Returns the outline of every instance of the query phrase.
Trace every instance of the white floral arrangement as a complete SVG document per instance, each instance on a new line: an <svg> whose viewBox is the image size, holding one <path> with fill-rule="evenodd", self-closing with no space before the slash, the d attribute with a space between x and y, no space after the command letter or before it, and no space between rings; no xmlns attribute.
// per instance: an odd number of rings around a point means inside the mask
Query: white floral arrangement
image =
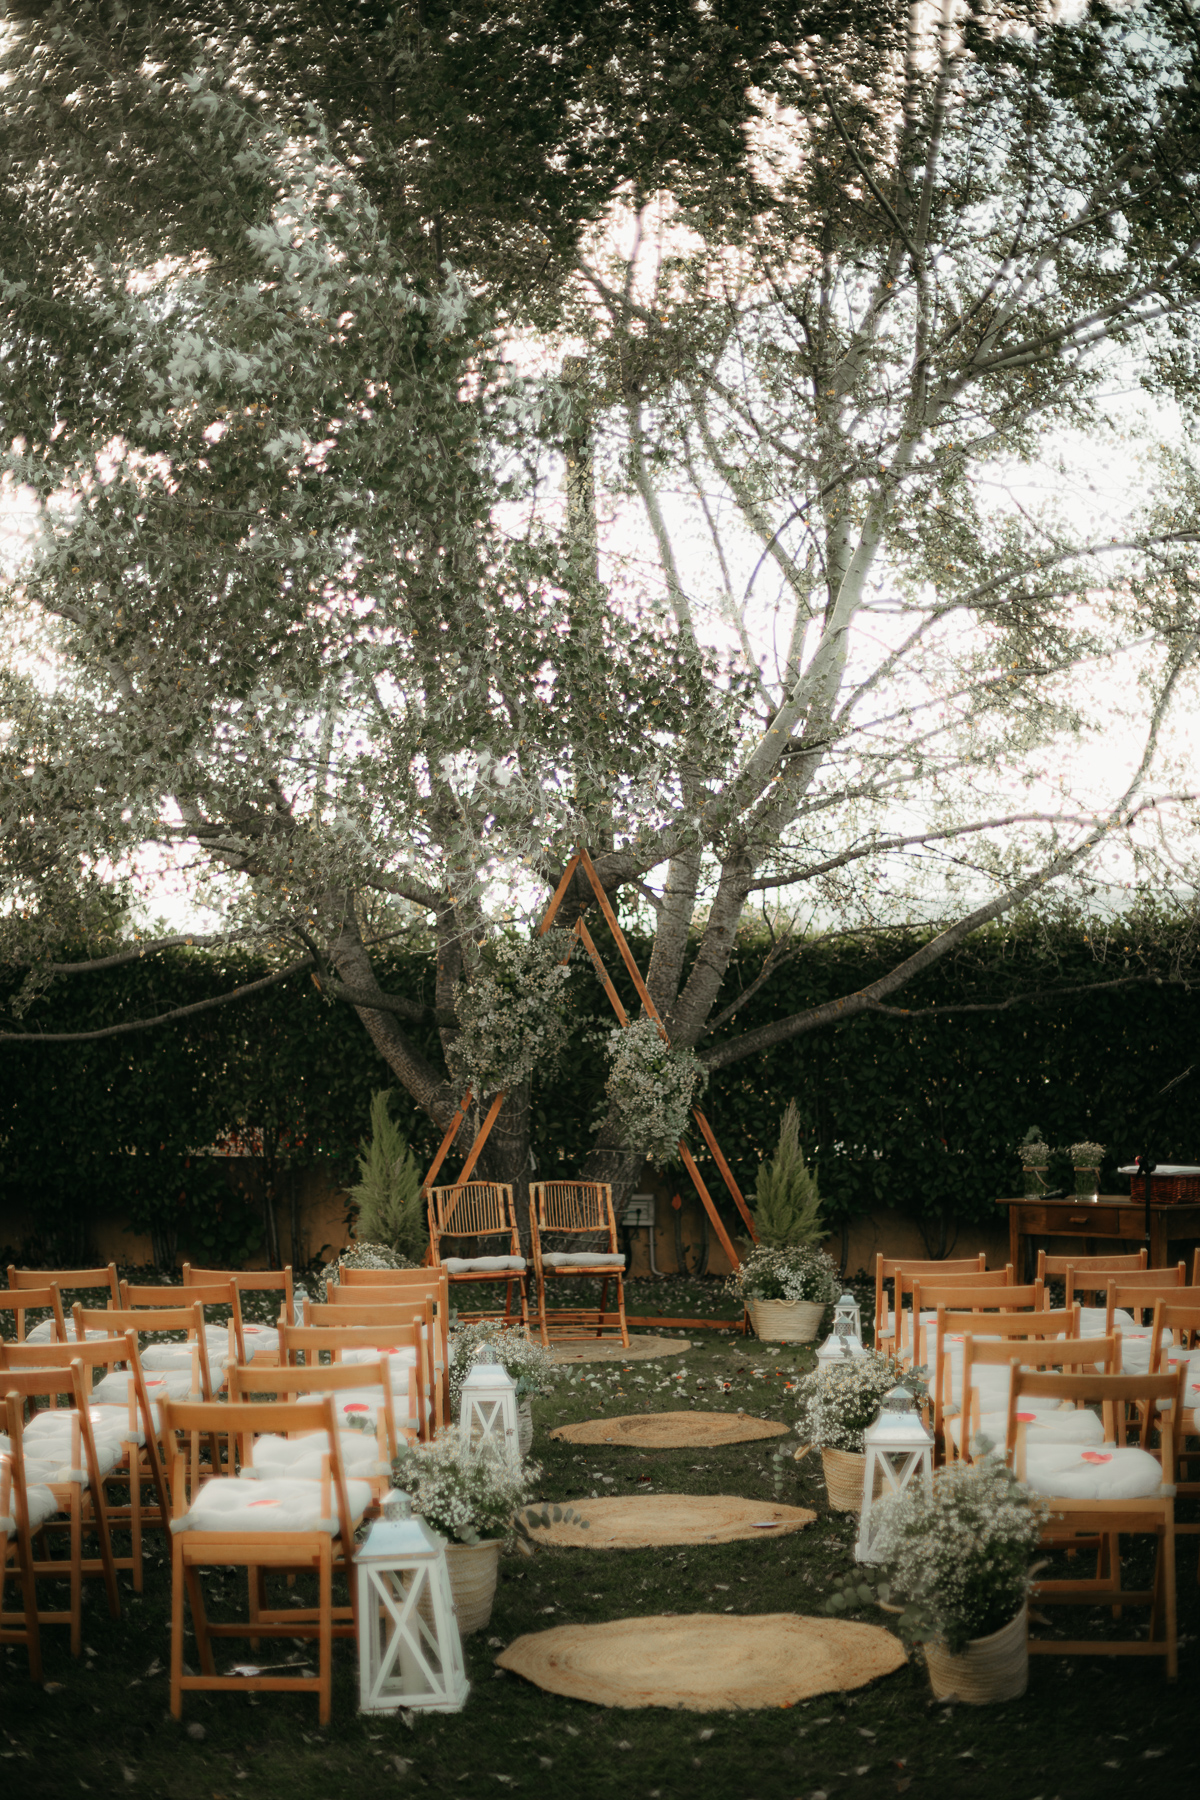
<svg viewBox="0 0 1200 1800"><path fill-rule="evenodd" d="M1098 1143L1083 1141L1069 1146L1073 1167L1086 1170L1099 1170L1104 1157L1107 1146Z"/></svg>
<svg viewBox="0 0 1200 1800"><path fill-rule="evenodd" d="M622 1139L629 1148L642 1152L661 1167L671 1164L678 1156L678 1144L689 1124L692 1106L707 1083L708 1072L690 1048L675 1047L663 1039L653 1020L642 1018L625 1027L616 1027L608 1033L609 1074L605 1089L617 1112Z"/></svg>
<svg viewBox="0 0 1200 1800"><path fill-rule="evenodd" d="M810 1244L784 1248L759 1245L753 1249L727 1281L727 1290L744 1302L751 1300L809 1301L829 1305L839 1297L842 1287L838 1266L828 1253Z"/></svg>
<svg viewBox="0 0 1200 1800"><path fill-rule="evenodd" d="M317 1284L317 1299L322 1304L327 1302L329 1276L343 1268L369 1270L413 1270L419 1265L387 1245L369 1241L352 1243L328 1268Z"/></svg>
<svg viewBox="0 0 1200 1800"><path fill-rule="evenodd" d="M923 1368L902 1368L895 1357L868 1350L863 1354L814 1371L802 1379L799 1392L800 1410L796 1433L815 1448L863 1452L865 1431L878 1417L882 1400L892 1388L901 1383L919 1402L927 1392Z"/></svg>
<svg viewBox="0 0 1200 1800"><path fill-rule="evenodd" d="M941 1640L956 1655L973 1639L988 1637L1008 1624L1025 1607L1047 1504L1014 1477L1003 1464L991 1458L975 1463L951 1462L935 1473L931 1495L919 1483L878 1500L872 1517L880 1524L876 1545L883 1561L861 1567L846 1586L827 1600L827 1609L838 1613L873 1601L903 1608L898 1622L902 1633L919 1641Z"/></svg>
<svg viewBox="0 0 1200 1800"><path fill-rule="evenodd" d="M1028 1170L1040 1170L1048 1165L1052 1152L1050 1146L1041 1139L1024 1140L1016 1146L1016 1151L1021 1160L1022 1168Z"/></svg>
<svg viewBox="0 0 1200 1800"><path fill-rule="evenodd" d="M451 1333L449 1343L449 1385L452 1404L456 1409L460 1402L462 1386L482 1347L486 1346L515 1383L518 1400L549 1392L560 1376L560 1367L553 1362L549 1350L517 1329L502 1327L493 1320L460 1325Z"/></svg>
<svg viewBox="0 0 1200 1800"><path fill-rule="evenodd" d="M524 1462L516 1472L493 1456L477 1456L463 1450L456 1429L443 1430L431 1444L402 1447L392 1464L392 1485L409 1493L414 1513L423 1517L430 1528L451 1542L474 1545L488 1539L502 1538L511 1543L517 1529L516 1513L528 1500L541 1472L539 1464Z"/></svg>
<svg viewBox="0 0 1200 1800"><path fill-rule="evenodd" d="M500 937L470 983L459 983L454 993L459 1030L449 1054L457 1077L479 1101L503 1089L512 1089L528 1079L537 1063L556 1056L567 1044L571 1024L563 1008L570 956L576 941L570 932L555 929L532 941Z"/></svg>

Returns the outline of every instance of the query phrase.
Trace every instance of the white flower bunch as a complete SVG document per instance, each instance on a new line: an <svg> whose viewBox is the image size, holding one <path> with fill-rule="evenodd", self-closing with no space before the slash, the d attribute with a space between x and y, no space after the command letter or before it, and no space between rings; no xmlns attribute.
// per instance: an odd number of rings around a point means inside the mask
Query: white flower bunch
<svg viewBox="0 0 1200 1800"><path fill-rule="evenodd" d="M1051 1148L1047 1143L1039 1139L1022 1141L1015 1147L1024 1169L1043 1169L1049 1162L1052 1153Z"/></svg>
<svg viewBox="0 0 1200 1800"><path fill-rule="evenodd" d="M811 1372L801 1383L798 1433L816 1448L862 1452L864 1430L876 1420L883 1397L900 1382L920 1401L926 1391L923 1369L902 1369L896 1358L868 1350L864 1355Z"/></svg>
<svg viewBox="0 0 1200 1800"><path fill-rule="evenodd" d="M611 1030L608 1037L609 1076L605 1088L618 1113L622 1138L631 1149L640 1150L659 1165L669 1165L677 1156L678 1144L689 1124L692 1105L708 1081L707 1071L690 1048L678 1048L664 1041L656 1024L647 1017Z"/></svg>
<svg viewBox="0 0 1200 1800"><path fill-rule="evenodd" d="M449 1383L452 1402L456 1408L461 1400L462 1385L476 1359L476 1354L480 1347L486 1345L516 1384L518 1399L548 1392L559 1377L560 1369L552 1360L549 1351L517 1329L503 1328L493 1320L460 1325L451 1333L449 1345Z"/></svg>
<svg viewBox="0 0 1200 1800"><path fill-rule="evenodd" d="M799 1300L832 1304L838 1297L842 1289L838 1266L826 1252L810 1244L781 1248L759 1244L749 1253L727 1282L727 1290L742 1300Z"/></svg>
<svg viewBox="0 0 1200 1800"><path fill-rule="evenodd" d="M554 930L530 942L506 937L498 939L471 984L460 983L455 990L456 1012L460 1028L450 1053L456 1073L478 1101L502 1089L512 1089L526 1080L539 1062L557 1055L567 1042L571 1025L563 1010L564 989L569 975L569 957L575 941L569 932Z"/></svg>
<svg viewBox="0 0 1200 1800"><path fill-rule="evenodd" d="M934 1474L932 1495L916 1484L878 1503L878 1541L891 1598L908 1606L910 1635L944 1640L951 1652L959 1652L970 1639L987 1636L1005 1626L1025 1604L1041 1529L1050 1509L1001 1463L989 1458L977 1463L952 1462Z"/></svg>
<svg viewBox="0 0 1200 1800"><path fill-rule="evenodd" d="M431 1528L450 1541L473 1545L489 1537L511 1539L515 1531L515 1514L528 1499L541 1473L540 1466L526 1461L516 1473L493 1456L475 1456L463 1450L456 1429L442 1431L432 1444L403 1447L392 1464L392 1485L409 1493L413 1508Z"/></svg>
<svg viewBox="0 0 1200 1800"><path fill-rule="evenodd" d="M1069 1146L1073 1166L1083 1169L1099 1169L1104 1157L1106 1146L1088 1141L1083 1141Z"/></svg>

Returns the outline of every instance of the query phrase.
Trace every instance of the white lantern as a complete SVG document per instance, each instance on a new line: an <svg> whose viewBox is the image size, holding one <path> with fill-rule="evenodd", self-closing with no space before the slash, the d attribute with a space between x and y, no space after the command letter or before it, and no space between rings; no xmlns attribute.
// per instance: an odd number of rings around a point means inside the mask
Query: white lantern
<svg viewBox="0 0 1200 1800"><path fill-rule="evenodd" d="M517 1471L521 1464L516 1386L506 1370L485 1346L463 1382L459 1425L461 1446L465 1454L490 1455Z"/></svg>
<svg viewBox="0 0 1200 1800"><path fill-rule="evenodd" d="M382 1519L374 1522L356 1556L360 1707L362 1713L394 1713L402 1708L456 1712L463 1709L469 1690L443 1542L421 1519L413 1516L408 1495L394 1491L384 1503Z"/></svg>
<svg viewBox="0 0 1200 1800"><path fill-rule="evenodd" d="M861 1339L859 1308L852 1294L843 1294L835 1308L833 1327L830 1335L817 1350L817 1367L822 1369L863 1356L865 1352Z"/></svg>
<svg viewBox="0 0 1200 1800"><path fill-rule="evenodd" d="M897 1385L884 1397L878 1418L864 1433L865 1459L859 1533L855 1551L857 1561L870 1563L881 1560L876 1548L878 1522L873 1520L877 1474L883 1474L881 1499L887 1493L901 1493L918 1475L928 1493L932 1491L932 1461L933 1439L924 1426L910 1390Z"/></svg>

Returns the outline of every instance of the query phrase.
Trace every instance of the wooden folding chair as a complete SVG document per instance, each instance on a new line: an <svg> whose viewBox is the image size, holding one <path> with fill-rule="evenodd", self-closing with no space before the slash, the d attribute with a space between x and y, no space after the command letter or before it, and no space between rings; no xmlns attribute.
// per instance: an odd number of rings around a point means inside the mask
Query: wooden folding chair
<svg viewBox="0 0 1200 1800"><path fill-rule="evenodd" d="M411 1302L355 1307L306 1303L304 1326L280 1326L281 1363L294 1366L302 1353L308 1367L322 1351L338 1362L348 1354L355 1360L368 1359L375 1352L387 1358L393 1393L403 1392L405 1400L401 1429L421 1441L430 1441L442 1419L438 1382L445 1383L435 1367L436 1333L425 1308L419 1309Z"/></svg>
<svg viewBox="0 0 1200 1800"><path fill-rule="evenodd" d="M171 1289L175 1305L151 1308L88 1310L76 1301L72 1312L77 1337L81 1342L91 1333L107 1329L109 1336L124 1338L129 1331L135 1334L136 1369L141 1372L155 1425L155 1455L163 1455L159 1419L161 1404L166 1398L213 1400L215 1387L201 1302L181 1306L182 1289ZM127 1404L131 1386L137 1387L133 1369L106 1376L92 1395L95 1404ZM210 1461L207 1468L201 1463L199 1440L193 1446L191 1477L196 1486L220 1470L222 1458L219 1438L214 1436L208 1445ZM143 1352L139 1341L141 1334L183 1334L183 1345L156 1345ZM172 1358L163 1354L171 1349L181 1352Z"/></svg>
<svg viewBox="0 0 1200 1800"><path fill-rule="evenodd" d="M973 1272L966 1276L921 1275L902 1270L895 1276L895 1355L903 1362L923 1362L923 1328L936 1323L936 1311L939 1303L962 1311L995 1304L990 1297L995 1291L1012 1288L1012 1264L1002 1270ZM904 1300L910 1301L906 1310Z"/></svg>
<svg viewBox="0 0 1200 1800"><path fill-rule="evenodd" d="M8 1447L0 1451L0 1533L4 1539L4 1554L0 1562L0 1645L25 1647L31 1679L40 1684L43 1678L33 1539L58 1508L50 1488L26 1480L23 1446L23 1408L19 1397L6 1398L1 1418L6 1428ZM6 1608L5 1591L11 1577L19 1590L21 1611Z"/></svg>
<svg viewBox="0 0 1200 1800"><path fill-rule="evenodd" d="M196 1691L316 1693L321 1725L329 1723L332 1709L332 1637L355 1634L354 1532L369 1499L362 1484L347 1483L332 1393L318 1401L242 1403L235 1407L167 1401L163 1405L163 1431L174 1443L169 1463L173 1536L170 1712L181 1718L184 1693ZM212 1481L189 1501L186 1454L178 1440L225 1431L234 1412L242 1466L250 1464L252 1440L260 1435L326 1433L328 1444L320 1480L255 1480L229 1476ZM232 1637L316 1640L319 1670L316 1676L284 1675L277 1670L217 1673L212 1641ZM203 1567L245 1567L256 1610L243 1622L212 1622L207 1616L198 1571ZM315 1573L319 1585L316 1607L269 1608L261 1603L267 1571ZM184 1592L190 1604L200 1674L184 1674ZM335 1615L332 1587L335 1550L350 1577L350 1604Z"/></svg>
<svg viewBox="0 0 1200 1800"><path fill-rule="evenodd" d="M977 1461L976 1440L986 1436L998 1454L1004 1455L1008 1423L1008 1396L1014 1351L1022 1368L1038 1370L1083 1368L1108 1374L1120 1373L1120 1333L1109 1339L1080 1337L1077 1330L1032 1334L1023 1340L1014 1335L981 1337L968 1332L963 1338L963 1402L959 1417L947 1420L947 1446L958 1459ZM1032 1409L1018 1416L1018 1425L1037 1441L1077 1443L1083 1449L1103 1445L1105 1431L1098 1415L1088 1409L1054 1406ZM1041 1314L1045 1317L1063 1318L1063 1314ZM985 1392L984 1379L993 1376ZM1068 1315L1073 1326L1078 1321Z"/></svg>
<svg viewBox="0 0 1200 1800"><path fill-rule="evenodd" d="M1051 1256L1043 1249L1038 1250L1036 1277L1048 1283L1052 1280L1063 1280L1066 1285L1066 1304L1070 1305L1078 1294L1093 1293L1105 1285L1102 1280L1092 1286L1088 1278L1094 1275L1127 1274L1146 1269L1148 1251L1143 1248L1137 1252L1127 1255L1073 1256Z"/></svg>
<svg viewBox="0 0 1200 1800"><path fill-rule="evenodd" d="M1175 1576L1174 1467L1175 1426L1181 1415L1185 1371L1168 1378L1100 1374L1085 1367L1058 1374L1030 1370L1013 1361L1005 1455L1016 1476L1048 1500L1052 1511L1041 1540L1049 1547L1069 1550L1083 1547L1081 1539L1099 1540L1097 1569L1093 1577L1037 1580L1032 1591L1039 1604L1112 1605L1115 1615L1126 1606L1149 1606L1151 1616L1147 1641L1029 1639L1030 1654L1163 1656L1169 1680L1176 1678L1178 1667ZM1100 1406L1106 1431L1103 1449L1030 1443L1019 1422L1020 1414L1042 1398ZM1119 1543L1120 1534L1152 1534L1156 1549L1154 1579L1150 1589L1133 1591L1123 1587ZM1135 1407L1146 1421L1145 1441L1157 1425L1160 1441L1159 1454L1125 1444L1125 1413ZM1107 1497L1114 1487L1124 1488L1123 1498Z"/></svg>
<svg viewBox="0 0 1200 1800"><path fill-rule="evenodd" d="M82 1585L84 1577L100 1576L104 1582L111 1617L120 1617L119 1597L102 1477L118 1455L107 1443L103 1456L99 1453L88 1406L82 1363L75 1359L67 1369L5 1370L3 1383L9 1408L10 1441L20 1438L26 1481L49 1489L55 1500L55 1517L44 1520L41 1532L64 1531L68 1537L68 1557L36 1556L30 1566L35 1579L67 1580L71 1602L66 1610L38 1609L39 1624L69 1624L71 1654L79 1655L82 1645ZM97 1557L83 1557L84 1531L94 1533L98 1544ZM25 1421L22 1403L50 1402ZM39 1428L47 1413L62 1414L61 1426L56 1418L50 1431Z"/></svg>
<svg viewBox="0 0 1200 1800"><path fill-rule="evenodd" d="M1007 1415L1007 1375L1013 1348L1033 1339L1079 1337L1080 1308L1019 1313L989 1312L983 1315L973 1310L951 1310L944 1302L938 1306L934 1328L936 1343L933 1377L929 1384L932 1426L936 1455L961 1456L961 1421L968 1411L970 1350L980 1332L991 1342L986 1361L991 1361L990 1348L1002 1351L1003 1380L997 1382L998 1406L986 1409L1000 1412L994 1435L1002 1441Z"/></svg>
<svg viewBox="0 0 1200 1800"><path fill-rule="evenodd" d="M121 1459L102 1474L109 1527L129 1529L132 1547L129 1557L113 1556L117 1571L130 1571L135 1592L143 1592L143 1533L146 1526L168 1530L169 1506L156 1426L137 1353L136 1336L130 1331L119 1337L58 1345L0 1343L0 1370L68 1369L77 1360L85 1372L84 1386L99 1454L105 1441L119 1445ZM96 1369L112 1370L122 1364L129 1373L126 1401L96 1400L100 1390L93 1385ZM114 1486L128 1488L129 1504L114 1504L109 1491ZM145 1512L142 1489L149 1484L155 1497L149 1514Z"/></svg>
<svg viewBox="0 0 1200 1800"><path fill-rule="evenodd" d="M66 1343L68 1337L59 1289L53 1284L46 1284L39 1288L30 1287L6 1291L0 1289L0 1321L6 1312L14 1317L15 1341L21 1343L26 1342L26 1311L47 1309L50 1316L41 1326L35 1327L35 1333L43 1334L34 1341ZM0 1338L7 1335L0 1328Z"/></svg>
<svg viewBox="0 0 1200 1800"><path fill-rule="evenodd" d="M1192 1466L1200 1462L1200 1347L1200 1283L1177 1289L1169 1296L1156 1301L1152 1327L1150 1374L1169 1376L1181 1371L1184 1381L1184 1411L1176 1426L1175 1441L1177 1494L1191 1499L1200 1496L1200 1483ZM1176 1523L1176 1534L1200 1534L1200 1522ZM1197 1446L1189 1450L1189 1438ZM1196 1575L1200 1582L1200 1563Z"/></svg>
<svg viewBox="0 0 1200 1800"><path fill-rule="evenodd" d="M445 1425L451 1421L448 1380L449 1358L449 1282L444 1270L364 1271L356 1273L410 1275L410 1280L368 1284L327 1282L325 1305L343 1310L372 1306L396 1306L424 1316L437 1406L437 1418ZM302 1322L312 1323L312 1307L322 1303L305 1301Z"/></svg>
<svg viewBox="0 0 1200 1800"><path fill-rule="evenodd" d="M389 1491L391 1467L396 1457L401 1426L395 1414L395 1396L386 1357L377 1354L372 1362L317 1362L317 1352L309 1348L305 1364L278 1364L256 1373L254 1366L237 1370L230 1378L230 1406L256 1402L268 1396L284 1400L320 1400L332 1394L338 1424L343 1433L342 1455L347 1477L369 1483L374 1503ZM252 1466L260 1476L296 1476L312 1478L324 1445L323 1437L295 1440L282 1433L254 1442ZM293 1326L307 1338L317 1335Z"/></svg>
<svg viewBox="0 0 1200 1800"><path fill-rule="evenodd" d="M195 1285L205 1286L233 1280L240 1294L265 1292L281 1294L281 1309L289 1322L294 1318L293 1268L290 1264L279 1270L230 1271L198 1268L187 1262L182 1265L182 1283L185 1288ZM278 1335L275 1327L259 1323L247 1323L243 1321L243 1339L246 1349L253 1351L253 1359L263 1367L278 1363Z"/></svg>
<svg viewBox="0 0 1200 1800"><path fill-rule="evenodd" d="M74 1292L96 1290L107 1290L109 1304L120 1305L117 1265L110 1263L102 1267L86 1269L24 1270L9 1265L7 1273L9 1290L56 1287L61 1295L64 1289ZM28 1341L39 1342L55 1341L53 1320L46 1320L36 1328ZM25 1341L23 1316L18 1314L18 1341Z"/></svg>
<svg viewBox="0 0 1200 1800"><path fill-rule="evenodd" d="M216 1281L202 1284L194 1281L184 1289L174 1285L134 1285L122 1280L120 1284L121 1309L130 1310L199 1305L202 1311L207 1306L230 1307L229 1320L209 1324L205 1317L203 1334L207 1340L210 1365L218 1358L243 1364L248 1361L237 1276L228 1276ZM156 1365L152 1359L145 1366L152 1368ZM214 1386L219 1389L223 1382L217 1381Z"/></svg>
<svg viewBox="0 0 1200 1800"><path fill-rule="evenodd" d="M451 1284L505 1282L505 1305L502 1313L473 1311L459 1315L466 1323L499 1317L506 1326L519 1320L528 1336L529 1322L526 1258L522 1257L511 1185L482 1181L426 1189L433 1267L444 1269ZM492 1256L452 1257L443 1254L443 1240L447 1238L497 1239L507 1245L507 1253ZM513 1288L519 1297L519 1315L513 1311Z"/></svg>
<svg viewBox="0 0 1200 1800"><path fill-rule="evenodd" d="M556 1341L602 1338L607 1331L618 1336L623 1347L628 1348L629 1336L625 1313L624 1286L625 1255L619 1252L610 1185L579 1181L554 1181L530 1184L530 1225L536 1289L536 1322L543 1346L550 1347L547 1282L562 1278L594 1277L602 1282L597 1308L556 1308L554 1315L554 1334ZM582 1238L602 1241L604 1248L545 1249L543 1239L557 1240ZM609 1281L616 1283L617 1312L607 1311Z"/></svg>
<svg viewBox="0 0 1200 1800"><path fill-rule="evenodd" d="M874 1324L874 1347L881 1352L894 1348L896 1339L895 1302L889 1314L887 1283L895 1284L896 1277L905 1270L911 1277L925 1274L968 1277L971 1272L983 1273L986 1268L986 1257L982 1252L974 1257L950 1260L917 1260L902 1258L887 1258L877 1252Z"/></svg>

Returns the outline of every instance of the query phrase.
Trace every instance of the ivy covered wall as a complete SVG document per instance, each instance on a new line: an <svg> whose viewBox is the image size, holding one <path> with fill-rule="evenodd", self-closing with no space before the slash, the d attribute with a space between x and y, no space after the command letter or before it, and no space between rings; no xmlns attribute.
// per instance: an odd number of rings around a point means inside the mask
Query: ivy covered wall
<svg viewBox="0 0 1200 1800"><path fill-rule="evenodd" d="M1027 924L980 938L900 995L912 1016L867 1015L791 1042L714 1074L703 1103L744 1190L752 1190L758 1158L772 1148L784 1106L795 1097L833 1224L892 1207L918 1220L933 1250L954 1225L991 1217L994 1197L1020 1190L1013 1146L1032 1122L1056 1145L1091 1137L1111 1146L1104 1187L1117 1190L1113 1169L1148 1143L1160 1160L1200 1161L1200 1073L1155 1098L1200 1055L1200 994L1172 972L1170 932L1109 925L1102 947L1094 929ZM223 1259L262 1249L269 1201L285 1208L303 1169L322 1167L337 1183L350 1180L372 1093L388 1075L353 1013L323 1000L305 974L248 1002L214 1009L181 1023L81 1045L0 1046L0 1163L7 1217L24 1221L16 1245L73 1257L86 1249L90 1219L121 1216L169 1259L177 1244ZM188 1004L262 972L252 958L174 952L57 987L29 1013L26 1028L77 1030ZM568 989L574 1016L570 1054L534 1095L533 1148L543 1175L567 1174L579 1165L598 1117L605 1073L601 1037L612 1017L588 968L577 969ZM900 934L803 947L725 1028L733 1034L866 984L919 941ZM222 1160L201 1153L231 1126L255 1128L267 1156L237 1164L239 1186ZM431 998L430 960L417 953L379 968L385 988ZM1010 996L1142 973L1147 983L1000 1006ZM725 1005L754 977L767 947L747 942L728 978ZM420 1160L430 1157L438 1134L401 1098ZM609 972L633 1008L631 988L613 953ZM696 1153L720 1200L725 1192L699 1145ZM930 1005L985 1009L922 1015ZM432 1026L424 1047L440 1056Z"/></svg>

